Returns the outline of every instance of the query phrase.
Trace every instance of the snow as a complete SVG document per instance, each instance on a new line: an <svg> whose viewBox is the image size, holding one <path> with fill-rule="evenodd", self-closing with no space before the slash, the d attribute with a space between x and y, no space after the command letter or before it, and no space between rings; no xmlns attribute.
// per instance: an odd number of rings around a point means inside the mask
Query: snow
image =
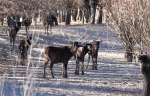
<svg viewBox="0 0 150 96"><path fill-rule="evenodd" d="M1 33L0 42L1 46L0 47L0 79L0 96L142 96L142 88L143 86L142 81L143 81L139 63L137 62L127 62L124 57L124 48L121 43L117 35L112 32L105 26L98 25L92 26L94 25L90 25L76 26L73 25L69 26L54 26L52 29L52 34L48 35L44 34L44 26L30 26L30 36L33 36L32 46L30 46L30 50L28 53L28 61L26 61L26 65L22 66L19 59L20 57L18 47L19 41L26 38L25 31L24 27L19 31L15 45L15 49L11 56L10 50L9 41L9 37L5 35L5 32ZM54 63L53 70L55 78L51 78L50 70L48 64L46 71L46 78L43 78L43 68L44 62L43 49L48 46L63 46L69 45L69 42L75 40L79 39L79 37L84 35L87 32L87 36L83 39L78 40L81 42L91 42L97 38L98 35L98 40L104 40L100 45L98 56L98 70L92 70L92 63L90 62L88 69L85 69L85 75L81 75L81 69L79 75L74 75L75 67L75 62L74 58L69 59L68 69L67 74L68 72L68 78L62 78L61 73L61 63L55 64ZM71 40L66 37L61 33L61 28L66 35L71 38ZM85 57L85 67L87 63L87 54Z"/></svg>

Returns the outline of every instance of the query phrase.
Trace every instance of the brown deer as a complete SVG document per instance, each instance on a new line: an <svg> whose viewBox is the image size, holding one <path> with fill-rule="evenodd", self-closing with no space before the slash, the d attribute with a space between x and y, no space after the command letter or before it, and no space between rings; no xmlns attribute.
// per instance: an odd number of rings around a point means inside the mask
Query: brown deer
<svg viewBox="0 0 150 96"><path fill-rule="evenodd" d="M50 70L52 77L53 79L54 77L53 73L52 68L54 64L54 63L58 63L61 62L63 66L62 67L62 76L65 78L69 77L67 75L67 68L68 62L72 56L74 56L78 47L78 41L76 41L72 42L71 38L69 38L63 31L61 27L61 32L64 36L68 38L71 44L70 46L62 46L58 47L50 46L45 48L44 51L45 60L44 69L44 73L43 77L45 78L46 77L45 74L45 70L47 65L49 61L51 61L50 66ZM80 40L86 36L88 34L86 33L85 35L79 37L81 38L77 39Z"/></svg>
<svg viewBox="0 0 150 96"><path fill-rule="evenodd" d="M92 59L93 64L92 68L93 70L97 70L97 62L98 54L99 46L102 41L93 41L92 44L92 51L91 49L88 53L88 62L86 68L87 70L90 60L90 56Z"/></svg>
<svg viewBox="0 0 150 96"><path fill-rule="evenodd" d="M63 66L62 69L62 76L65 78L69 77L67 75L67 68L68 62L70 59L75 53L78 46L78 42L74 42L69 46L64 46L58 47L50 46L45 48L44 51L45 60L44 69L44 73L43 77L45 78L46 77L45 72L46 67L49 61L51 61L50 66L50 70L52 77L53 79L54 77L53 73L52 68L54 64L54 63L58 63L61 62Z"/></svg>
<svg viewBox="0 0 150 96"><path fill-rule="evenodd" d="M23 22L25 27L27 38L28 36L28 34L29 28L32 22L32 17L30 16L25 15L24 14L23 19L27 19L23 21L25 22Z"/></svg>
<svg viewBox="0 0 150 96"><path fill-rule="evenodd" d="M16 16L15 15L11 15L7 17L7 21L9 34L10 40L11 52L14 48L15 41L17 34L17 32L20 30L21 26L21 22L14 19ZM26 20L25 18L22 22L25 20ZM12 46L13 46L13 47L12 48Z"/></svg>
<svg viewBox="0 0 150 96"><path fill-rule="evenodd" d="M14 49L14 45L17 33L21 27L21 22L17 21L13 19L15 16L11 17L12 16L8 16L7 19L8 28L10 40L11 51L12 50ZM12 48L12 46L13 46L13 47Z"/></svg>
<svg viewBox="0 0 150 96"><path fill-rule="evenodd" d="M30 37L26 40L21 40L19 45L19 49L21 56L21 64L24 65L25 65L24 62L26 58L27 60L27 55L28 49L31 44L31 41L32 37Z"/></svg>
<svg viewBox="0 0 150 96"><path fill-rule="evenodd" d="M83 44L78 46L78 47L77 51L75 55L76 61L76 65L75 74L79 75L79 70L80 64L79 64L81 60L82 64L81 67L82 71L82 75L84 75L84 58L87 53L92 49L92 44L88 43L85 43L83 46Z"/></svg>
<svg viewBox="0 0 150 96"><path fill-rule="evenodd" d="M48 30L50 26L50 31L52 35L52 29L51 31L52 27L53 25L54 27L54 23L56 19L56 17L50 14L49 15L45 14L44 16L43 14L43 24L45 28L45 34L49 35L47 34L49 34L48 31Z"/></svg>
<svg viewBox="0 0 150 96"><path fill-rule="evenodd" d="M143 86L143 96L150 96L150 54L141 54L138 56L138 60L142 63L141 66L141 71L143 75L144 79Z"/></svg>

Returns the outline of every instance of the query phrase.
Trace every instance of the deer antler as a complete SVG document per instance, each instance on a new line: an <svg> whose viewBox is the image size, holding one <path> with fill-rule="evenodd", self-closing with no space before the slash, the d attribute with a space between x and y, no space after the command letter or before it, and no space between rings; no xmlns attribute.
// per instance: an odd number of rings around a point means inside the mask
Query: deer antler
<svg viewBox="0 0 150 96"><path fill-rule="evenodd" d="M16 22L18 21L16 20L14 20L11 15L11 19Z"/></svg>
<svg viewBox="0 0 150 96"><path fill-rule="evenodd" d="M77 40L77 41L81 40L86 37L87 33L87 29L85 25L86 32L85 35L84 35Z"/></svg>
<svg viewBox="0 0 150 96"><path fill-rule="evenodd" d="M97 34L96 41L98 39L99 35L97 31L96 32L96 36Z"/></svg>
<svg viewBox="0 0 150 96"><path fill-rule="evenodd" d="M61 28L61 33L71 41L72 41L71 38L66 35L63 31L62 26Z"/></svg>
<svg viewBox="0 0 150 96"><path fill-rule="evenodd" d="M28 17L27 13L26 16L26 18L21 21L21 22L25 21ZM13 19L11 15L11 19L16 22L20 22L18 21Z"/></svg>

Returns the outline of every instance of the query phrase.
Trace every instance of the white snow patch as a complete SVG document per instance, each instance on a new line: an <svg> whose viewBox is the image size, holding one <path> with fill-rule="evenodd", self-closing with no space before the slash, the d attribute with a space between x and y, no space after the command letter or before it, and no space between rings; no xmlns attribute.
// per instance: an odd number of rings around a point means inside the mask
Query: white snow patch
<svg viewBox="0 0 150 96"><path fill-rule="evenodd" d="M124 53L120 53L112 52L100 52L99 51L98 56L102 57L113 58L113 57L118 58L124 58Z"/></svg>

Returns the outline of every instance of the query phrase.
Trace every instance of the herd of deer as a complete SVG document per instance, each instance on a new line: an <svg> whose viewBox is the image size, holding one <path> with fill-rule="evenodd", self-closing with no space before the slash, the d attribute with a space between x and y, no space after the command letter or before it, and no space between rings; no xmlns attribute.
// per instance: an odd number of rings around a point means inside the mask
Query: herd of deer
<svg viewBox="0 0 150 96"><path fill-rule="evenodd" d="M97 70L97 59L98 55L99 45L102 41L94 41L91 43L86 43L86 42L82 44L82 43L76 41L70 43L70 46L63 46L59 47L51 46L45 48L44 51L45 60L44 69L44 73L43 77L45 78L46 77L45 73L46 67L49 61L51 61L50 64L50 71L53 79L54 77L54 76L52 68L55 62L56 63L62 63L62 76L65 78L67 78L67 68L68 62L70 59L70 58L74 56L76 60L76 64L75 73L77 75L79 75L79 69L80 67L81 65L82 74L83 76L84 74L84 58L87 53L88 53L88 62L86 68L86 69L88 68L88 64L90 60L90 57L92 57L92 61L93 63L92 68L93 70ZM23 21L26 28L27 40L21 40L19 46L19 48L21 56L21 64L24 65L25 58L26 60L27 58L27 53L28 49L31 44L31 37L28 37L28 33L27 32L31 23L32 23L31 18L30 18L26 15L25 17L24 15L22 22L18 21L12 16L8 16L7 21L10 40L11 52L14 48L15 41L17 34L17 33L21 27ZM142 64L141 66L141 70L144 76L144 82L145 80L144 87L144 96L149 96L150 94L150 72L150 54L146 54L142 55L139 55L139 62L140 60ZM45 17L44 15L43 23L45 27L45 34L48 34L48 29L50 25L50 29L51 31L51 26L53 26L53 23L55 20L57 18L51 15L46 15ZM80 61L81 62L83 63L80 65ZM66 34L65 36L67 37ZM52 32L51 33L52 35Z"/></svg>
<svg viewBox="0 0 150 96"><path fill-rule="evenodd" d="M70 42L70 46L63 46L59 47L51 46L45 48L44 51L45 60L44 69L44 73L43 77L45 78L46 77L45 73L46 67L49 61L51 61L50 64L50 71L53 78L55 78L54 77L53 73L52 68L55 62L56 63L62 63L63 67L62 68L62 76L65 78L67 78L67 68L68 62L70 59L70 58L74 56L76 60L76 65L75 74L78 75L79 75L80 61L82 62L81 67L82 71L82 75L84 75L84 58L87 53L88 53L88 62L89 64L90 58L91 56L92 58L93 65L92 69L95 70L93 69L97 70L97 61L99 45L102 42L100 41L94 41L91 43L86 43L86 42L82 44L81 42L75 41L74 42ZM27 15L23 17L23 19L21 22L16 20L15 17L12 16L12 15L7 17L8 28L10 40L10 44L11 50L12 52L14 50L15 38L16 40L17 33L21 27L22 22L23 23L26 29L27 40L21 40L19 46L19 48L21 56L21 64L24 65L25 65L25 59L27 59L27 53L28 49L31 44L32 37L29 37L28 35L29 27L32 22L32 19L28 16ZM54 24L54 22L56 19L57 18L52 15L46 15L44 16L43 17L43 24L45 27L45 34L48 34L48 29L50 25L50 31L51 29L51 28ZM68 38L68 37L63 31L62 33ZM86 69L88 68L88 63L87 65ZM81 37L82 38L86 37L85 36ZM52 32L51 33L52 35Z"/></svg>

